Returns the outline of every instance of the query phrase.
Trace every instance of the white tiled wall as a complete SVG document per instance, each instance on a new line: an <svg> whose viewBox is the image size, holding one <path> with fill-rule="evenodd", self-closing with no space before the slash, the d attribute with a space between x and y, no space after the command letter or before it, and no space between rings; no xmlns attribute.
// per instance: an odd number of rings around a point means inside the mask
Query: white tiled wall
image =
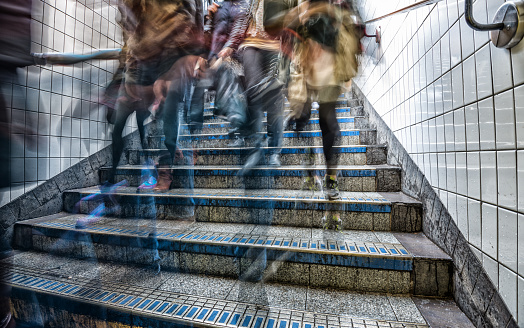
<svg viewBox="0 0 524 328"><path fill-rule="evenodd" d="M0 192L0 206L6 203L111 143L111 128L106 119L106 109L98 104L104 88L118 65L117 61L110 61L92 61L70 66L32 66L18 70L18 79L13 86L13 97L7 100L11 108L11 120L33 129L34 133L26 135L13 135L11 145L11 167L12 185L10 190ZM80 52L104 48L117 48L121 46L121 33L116 21L117 9L115 0L33 0L32 43L32 52ZM130 119L125 133L131 132L136 124L134 119Z"/></svg>
<svg viewBox="0 0 524 328"><path fill-rule="evenodd" d="M511 50L498 49L490 43L488 33L474 31L466 25L464 18L464 0L442 0L437 3L381 20L368 27L368 32L381 25L382 41L379 50L373 39L364 39L365 53L361 63L361 70L355 81L419 166L439 195L482 263L520 325L524 326L524 61L524 41ZM358 0L362 17L366 20L383 15L415 2L411 1ZM503 0L476 0L474 4L474 17L481 22L490 21Z"/></svg>

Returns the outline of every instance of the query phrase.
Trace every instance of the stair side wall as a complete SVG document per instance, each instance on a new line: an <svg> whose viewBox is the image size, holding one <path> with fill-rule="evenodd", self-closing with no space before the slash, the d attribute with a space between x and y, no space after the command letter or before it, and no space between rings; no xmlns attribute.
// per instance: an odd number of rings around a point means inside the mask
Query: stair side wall
<svg viewBox="0 0 524 328"><path fill-rule="evenodd" d="M93 186L99 184L99 172L102 167L111 165L112 159L112 147L108 146L86 158L31 190L23 194L0 208L0 252L11 250L12 245L14 226L16 222L22 221L48 215L55 214L63 210L63 195L64 191L71 189ZM124 151L127 149L136 149L140 147L140 140L138 131L135 131L124 137Z"/></svg>
<svg viewBox="0 0 524 328"><path fill-rule="evenodd" d="M387 145L388 152L387 156L389 164L402 166L402 191L407 194L420 200L423 204L423 211L422 228L425 235L452 257L455 269L453 275L454 298L458 305L475 325L477 327L517 327L517 323L477 257L473 252L468 243L430 183L388 126L367 99L357 85L353 82L353 91L356 97L362 100L365 112L369 119L370 125L377 129L377 143Z"/></svg>

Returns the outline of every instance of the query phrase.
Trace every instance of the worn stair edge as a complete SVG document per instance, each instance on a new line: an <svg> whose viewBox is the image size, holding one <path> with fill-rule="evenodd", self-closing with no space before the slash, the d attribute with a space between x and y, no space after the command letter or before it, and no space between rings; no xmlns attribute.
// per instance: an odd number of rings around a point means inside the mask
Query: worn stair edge
<svg viewBox="0 0 524 328"><path fill-rule="evenodd" d="M268 235L240 233L224 233L187 228L179 229L155 228L157 224L165 226L162 222L155 223L155 227L141 228L133 225L126 220L119 224L117 219L105 218L114 222L106 224L102 221L95 226L79 229L75 228L76 218L68 216L61 218L52 218L23 223L16 226L17 237L27 243L21 247L73 257L90 257L111 261L147 265L151 263L153 249L157 248L167 263L167 268L189 272L238 277L244 272L249 261L245 256L251 252L265 251L270 265L266 272L266 280L271 281L321 287L333 287L366 292L382 292L444 297L450 295L451 285L451 260L448 256L422 255L415 258L400 244L327 239L292 238L282 235ZM153 230L158 231L156 240L147 236ZM427 239L423 242L426 248L436 247ZM369 281L368 276L374 277L374 282ZM334 282L333 276L339 277Z"/></svg>
<svg viewBox="0 0 524 328"><path fill-rule="evenodd" d="M256 167L242 179L237 176L242 166L178 166L174 165L168 168L160 167L156 169L152 166L125 165L117 167L115 180L119 181L125 179L129 182L130 186L138 186L150 175L154 175L166 170L175 177L172 183L171 188L183 188L188 185L187 176L188 170L193 170L195 188L214 188L235 189L239 188L254 189L281 189L296 190L304 188L305 179L316 176L320 178L315 187L320 190L323 183L326 170L307 166ZM386 165L378 165L374 166L338 166L338 181L339 189L343 191L360 191L364 192L385 191L398 192L401 188L401 172L398 167ZM108 180L111 168L106 167L99 170L100 184Z"/></svg>
<svg viewBox="0 0 524 328"><path fill-rule="evenodd" d="M273 195L267 195L265 190L245 190L199 189L190 190L176 189L165 192L136 192L136 188L127 187L109 195L101 194L98 187L93 187L66 191L64 195L64 209L69 212L88 214L97 208L104 201L112 215L119 217L155 216L159 219L178 219L182 210L186 213L194 211L197 221L228 222L305 227L322 227L322 216L332 213L340 213L342 229L412 232L421 230L422 206L420 202L400 193L363 193L341 192L341 200L330 201L320 192L315 193L279 190L273 190ZM391 203L384 195L396 200Z"/></svg>
<svg viewBox="0 0 524 328"><path fill-rule="evenodd" d="M309 323L313 327L349 327L367 324L384 327L423 327L427 324L409 297L378 294L367 294L292 286L285 288L293 291L303 305L295 305L293 299L279 299L278 303L266 303L265 299L269 297L273 298L282 291L282 285L267 283L262 285L247 283L229 279L164 272L162 281L145 269L138 268L133 272L126 271L132 282L126 283L113 281L114 276L123 273L122 266L96 263L94 270L92 261L68 260L49 256L41 259L56 259L53 264L62 267L61 272L58 276L56 270L47 270L33 267L15 266L5 279L14 287L13 296L14 300L25 299L36 299L28 295L46 298L38 300L41 305L64 307L68 310L73 310L66 303L74 301L89 305L107 307L103 310L121 311L125 313L146 315L154 319L163 318L173 322L182 322L176 319L185 318L191 320L185 323L206 323L215 327L230 324L235 314L239 313L237 326L242 327L245 319L250 316L248 327L253 327L258 317L262 318L260 327L270 327L269 319L274 318L279 327L294 328L293 320L303 327ZM15 307L15 314L19 310L23 311L22 315L29 315L33 306ZM307 311L311 304L319 304L318 313ZM102 272L106 272L110 277L100 277L95 273L97 268ZM200 286L197 294L193 294L194 287L189 286L196 283ZM372 309L377 312L366 312L365 309ZM139 276L140 281L131 280ZM364 318L354 314L365 314ZM120 318L121 322L126 323L125 318ZM245 302L252 299L256 302ZM151 317L152 312L158 314ZM331 300L326 303L326 297Z"/></svg>
<svg viewBox="0 0 524 328"><path fill-rule="evenodd" d="M347 165L378 165L387 163L387 148L382 145L360 145L358 146L337 146L333 147L333 156L338 157L338 162ZM242 165L254 148L216 148L196 147L193 152L196 165ZM311 153L315 155L313 161L323 165L325 161L323 154L323 148L320 146L287 146L280 149L280 156L282 165L298 165L312 161ZM143 150L134 149L126 151L124 158L121 160L122 164L140 165L144 163L149 159L154 159L162 156L169 157L169 152L164 149L149 149ZM271 151L272 147L262 147L261 149L267 153ZM184 152L186 157L191 158L187 150ZM264 162L264 157L260 162L261 166Z"/></svg>
<svg viewBox="0 0 524 328"><path fill-rule="evenodd" d="M228 143L233 140L229 134L224 132L210 133L181 134L179 138L179 142L186 146L191 143L196 146L203 147L215 147L219 148L228 147ZM291 132L285 131L283 135L282 143L284 147L289 146L298 146L321 145L322 131L311 131ZM364 131L360 130L342 130L339 140L339 144L348 145L372 145L376 144L376 131L368 130ZM153 149L165 149L165 136L150 136L147 140L147 147ZM253 147L255 141L252 137L245 139L246 147ZM265 136L267 133L260 133Z"/></svg>

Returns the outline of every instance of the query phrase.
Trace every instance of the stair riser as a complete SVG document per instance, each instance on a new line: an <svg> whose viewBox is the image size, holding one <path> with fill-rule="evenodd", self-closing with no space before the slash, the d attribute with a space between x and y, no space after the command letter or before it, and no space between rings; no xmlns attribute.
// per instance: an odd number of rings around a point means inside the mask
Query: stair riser
<svg viewBox="0 0 524 328"><path fill-rule="evenodd" d="M199 150L196 160L195 165L243 165L249 153L248 149L244 150L232 149L220 149L215 151L209 150ZM333 155L337 157L338 163L346 165L378 165L387 163L387 151L385 147L366 147L364 152L338 153ZM320 153L314 154L314 161L309 154L286 153L289 150L283 149L280 158L282 165L301 165L308 163L319 165L325 165L324 155ZM124 156L122 164L139 165L152 161L157 162L160 156L168 152L166 151L150 151L128 150ZM258 165L264 165L265 160L261 160ZM265 163L269 162L267 157ZM298 151L304 151L299 148ZM362 150L361 147L358 151Z"/></svg>
<svg viewBox="0 0 524 328"><path fill-rule="evenodd" d="M343 229L386 231L415 232L421 230L421 218L422 208L418 205L396 204L390 205L372 205L349 203L312 203L288 201L245 200L193 198L197 206L192 207L187 198L155 196L153 201L150 196L145 196L138 195L115 195L114 200L119 206L115 208L111 201L106 201L106 207L111 210L111 216L122 217L133 217L167 219L177 219L190 216L193 207L197 221L206 222L229 223L241 223L322 228L322 217L329 213L336 213L340 214ZM69 212L87 214L92 213L103 201L78 201L86 195L75 192L65 192L64 197L64 209Z"/></svg>
<svg viewBox="0 0 524 328"><path fill-rule="evenodd" d="M229 123L222 121L216 124L207 124L211 122L206 122L203 126L201 133L208 134L220 134L229 132ZM354 122L339 122L339 128L343 130L358 129L365 129L369 128L369 125L365 119L360 117L354 118ZM320 125L317 123L310 123L305 126L305 131L316 131L320 130ZM163 134L163 131L160 129L156 129L151 132L158 132L155 134ZM182 126L181 132L188 131L187 126ZM266 127L263 128L266 130Z"/></svg>
<svg viewBox="0 0 524 328"><path fill-rule="evenodd" d="M182 136L180 139L181 144L184 146L192 145L197 147L216 148L226 148L232 140L228 135L216 135L212 136L198 136L194 137L186 136ZM342 135L340 138L340 145L372 145L376 144L376 133L370 131L352 132L350 133L356 135ZM284 135L283 142L283 147L288 147L309 146L313 145L320 146L322 145L322 139L320 131L319 133L315 133L315 136L297 137L296 136L290 137ZM165 137L150 137L148 140L148 149L165 149ZM253 138L247 138L245 142L245 147L254 147L254 142Z"/></svg>
<svg viewBox="0 0 524 328"><path fill-rule="evenodd" d="M364 292L376 292L398 294L414 294L428 296L449 296L452 272L451 261L420 259L413 261L412 257L372 257L364 255L341 255L325 253L311 253L268 247L265 251L268 263L263 275L267 281L321 287L338 288ZM146 266L151 264L155 253L153 240L145 237L104 233L94 233L43 227L35 227L24 237L32 241L31 249L67 257L90 258L105 261ZM244 276L257 265L254 260L261 253L261 249L237 245L206 244L165 239L159 237L157 241L163 269L199 274L204 274L235 278Z"/></svg>
<svg viewBox="0 0 524 328"><path fill-rule="evenodd" d="M404 259L384 258L370 258L301 253L297 253L268 249L267 254L268 264L264 274L266 281L304 285L318 287L334 287L365 292L380 292L406 294L413 293L411 279L412 260L408 258ZM32 239L34 250L63 256L83 258L94 258L99 260L134 265L151 265L153 257L152 241L145 238L69 232L65 235L64 230L43 229L39 227L34 232ZM246 247L224 246L225 247L173 242L159 239L159 254L162 259L162 269L199 274L204 274L235 278L245 275L254 262L253 258L261 252ZM369 277L378 278L375 282L369 281ZM333 276L341 278L334 281ZM377 268L368 268L373 265Z"/></svg>
<svg viewBox="0 0 524 328"><path fill-rule="evenodd" d="M208 170L198 170L197 167L194 171L194 184L195 188L229 189L286 189L295 190L304 188L304 182L306 178L306 172L294 172L288 175L284 175L280 172L273 173L269 172L261 172L255 176L249 176L242 179L236 176L239 170L226 171L226 174L218 174ZM376 170L363 171L361 176L354 172L342 172L338 178L339 188L342 191L372 192L377 191L400 191L400 171L391 169L383 170ZM139 186L142 182L141 172L137 170L118 169L116 175L116 181L127 180L130 186ZM188 186L188 179L180 170L174 170L173 177L172 188L184 188ZM100 182L108 181L109 176L109 170L105 169L100 171ZM322 183L325 172L318 172ZM272 176L261 176L266 173Z"/></svg>

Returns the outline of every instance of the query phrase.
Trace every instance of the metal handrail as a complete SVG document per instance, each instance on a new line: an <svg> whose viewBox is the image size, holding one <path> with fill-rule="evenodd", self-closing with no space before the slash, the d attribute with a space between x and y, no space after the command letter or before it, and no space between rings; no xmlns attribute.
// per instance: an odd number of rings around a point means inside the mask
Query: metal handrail
<svg viewBox="0 0 524 328"><path fill-rule="evenodd" d="M484 31L501 30L505 28L505 24L503 22L487 24L482 24L477 22L473 17L473 0L465 0L465 19L468 25L473 29L479 31Z"/></svg>
<svg viewBox="0 0 524 328"><path fill-rule="evenodd" d="M413 4L400 9L385 15L366 21L365 24L371 23L385 18L397 14L413 10L423 6L432 4L442 1L440 0L422 0Z"/></svg>

